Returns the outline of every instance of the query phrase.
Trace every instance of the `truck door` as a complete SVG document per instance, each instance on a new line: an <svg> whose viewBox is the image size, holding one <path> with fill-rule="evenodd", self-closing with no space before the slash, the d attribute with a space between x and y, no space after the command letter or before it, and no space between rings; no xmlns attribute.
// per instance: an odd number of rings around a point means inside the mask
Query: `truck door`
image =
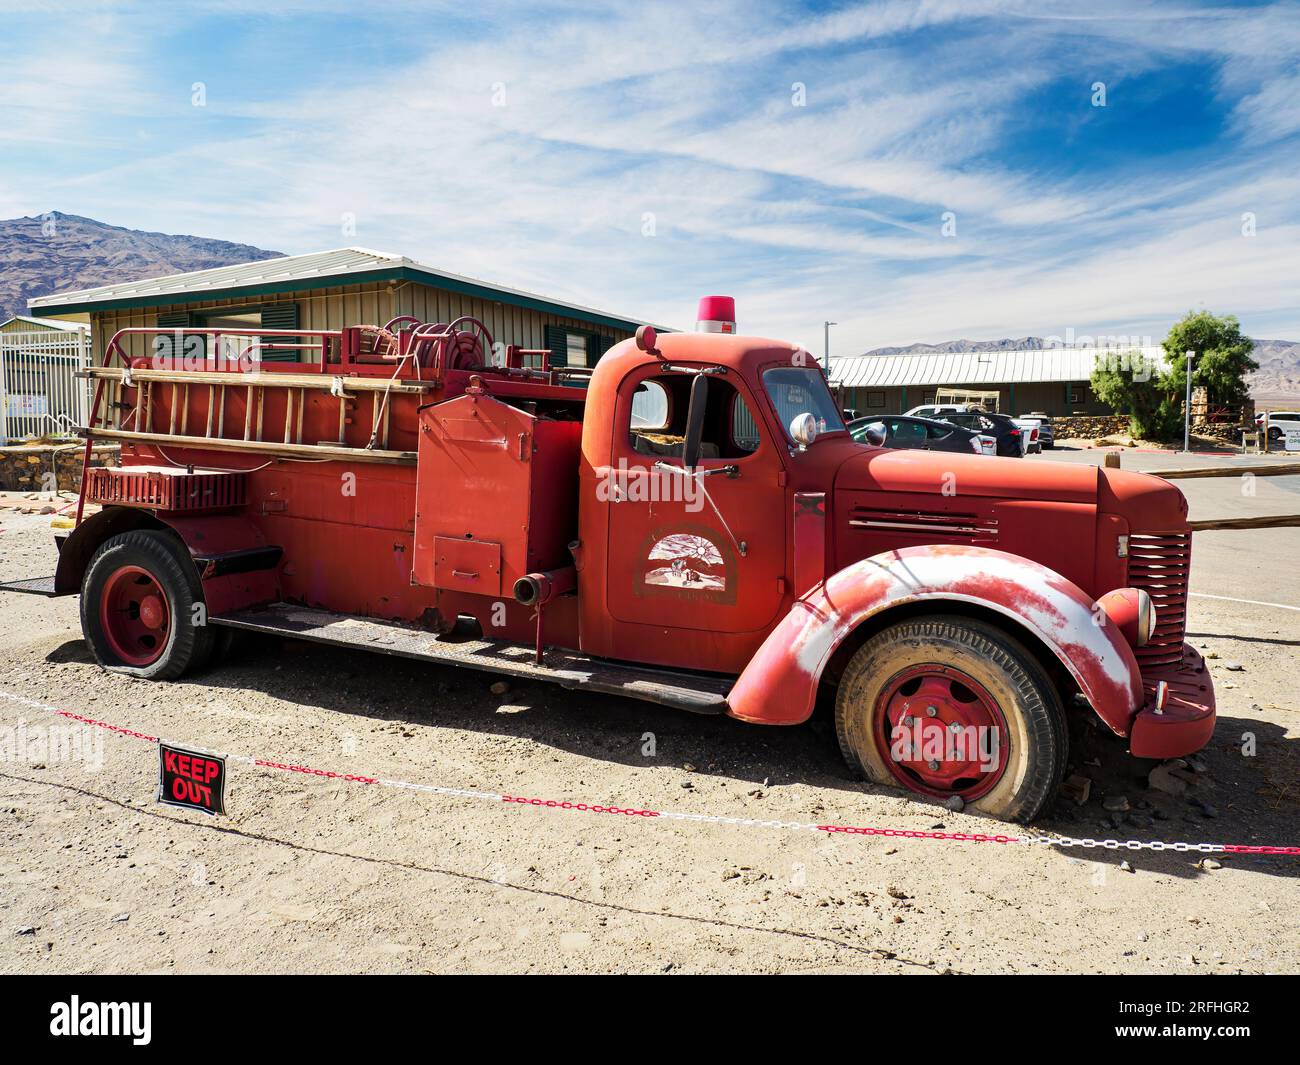
<svg viewBox="0 0 1300 1065"><path fill-rule="evenodd" d="M748 633L769 626L783 600L787 506L783 463L746 385L735 372L714 366L675 367L669 371L654 365L637 368L622 381L615 404L615 423L609 468L598 472L597 490L609 507L607 606L617 621L722 634ZM693 475L683 469L682 449L693 382L700 374L707 378L700 460Z"/></svg>

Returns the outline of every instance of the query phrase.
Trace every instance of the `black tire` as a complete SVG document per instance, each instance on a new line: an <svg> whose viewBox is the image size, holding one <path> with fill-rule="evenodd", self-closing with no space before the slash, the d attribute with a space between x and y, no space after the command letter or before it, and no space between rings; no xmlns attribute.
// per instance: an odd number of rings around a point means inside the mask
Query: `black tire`
<svg viewBox="0 0 1300 1065"><path fill-rule="evenodd" d="M173 533L157 530L133 530L110 538L101 545L89 564L82 585L80 612L83 634L98 665L109 671L152 680L174 680L192 667L201 667L210 657L214 641L212 626L193 624L195 618L206 616L195 608L203 603L201 581L186 548ZM127 642L118 634L115 648L113 635L106 631L102 616L105 597L125 566L141 570L151 579L165 601L167 623L157 638L146 633L142 640L156 639L156 645L134 646L141 656L157 655L150 662L129 661L121 651Z"/></svg>
<svg viewBox="0 0 1300 1065"><path fill-rule="evenodd" d="M954 616L938 616L901 622L877 633L852 656L836 692L835 721L840 748L848 766L873 783L904 788L942 803L946 794L938 785L928 790L881 746L880 736L888 724L886 701L894 691L899 699L906 698L906 685L897 689L897 679L933 662L938 668L929 674L937 682L954 682L948 671L958 671L980 686L1006 726L998 726L999 745L1006 743L1005 764L982 775L978 787L954 788L951 794L969 794L968 807L1001 820L1026 822L1037 816L1055 795L1064 774L1068 751L1068 732L1059 694L1039 662L1024 646L1001 629L979 620ZM969 688L956 684L963 694L973 694Z"/></svg>

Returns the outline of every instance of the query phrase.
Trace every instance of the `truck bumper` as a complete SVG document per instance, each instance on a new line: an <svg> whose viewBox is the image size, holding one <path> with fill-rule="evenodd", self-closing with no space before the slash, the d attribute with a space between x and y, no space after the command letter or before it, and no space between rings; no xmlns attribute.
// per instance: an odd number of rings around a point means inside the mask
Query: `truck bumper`
<svg viewBox="0 0 1300 1065"><path fill-rule="evenodd" d="M1129 738L1131 754L1141 758L1164 759L1190 754L1203 748L1210 740L1216 721L1216 701L1211 678L1199 653L1190 644L1184 644L1182 662L1154 669L1141 675L1146 699L1144 706L1135 717ZM1156 688L1160 681L1166 681L1169 689L1163 712L1157 712L1155 705Z"/></svg>

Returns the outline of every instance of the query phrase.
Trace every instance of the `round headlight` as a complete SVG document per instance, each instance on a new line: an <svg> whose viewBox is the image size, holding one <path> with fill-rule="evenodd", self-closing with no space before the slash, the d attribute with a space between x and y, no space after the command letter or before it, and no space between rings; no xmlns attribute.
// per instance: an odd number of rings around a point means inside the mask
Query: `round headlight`
<svg viewBox="0 0 1300 1065"><path fill-rule="evenodd" d="M818 427L817 420L811 413L805 412L795 416L790 423L789 430L791 438L801 447L807 447L814 442L818 434Z"/></svg>
<svg viewBox="0 0 1300 1065"><path fill-rule="evenodd" d="M1137 589L1139 608L1138 640L1136 645L1145 646L1153 637L1158 621L1157 611L1149 595L1145 590Z"/></svg>
<svg viewBox="0 0 1300 1065"><path fill-rule="evenodd" d="M1126 641L1135 647L1145 646L1154 634L1157 622L1157 613L1150 596L1145 590L1136 588L1122 588L1111 591L1097 601L1108 620L1118 626Z"/></svg>

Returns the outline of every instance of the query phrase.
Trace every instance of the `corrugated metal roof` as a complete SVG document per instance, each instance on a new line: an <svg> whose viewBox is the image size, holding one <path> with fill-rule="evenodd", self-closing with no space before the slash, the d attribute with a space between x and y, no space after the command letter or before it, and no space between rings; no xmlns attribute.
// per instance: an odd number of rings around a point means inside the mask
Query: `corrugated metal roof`
<svg viewBox="0 0 1300 1065"><path fill-rule="evenodd" d="M71 307L82 310L191 301L238 290L257 292L270 289L281 291L327 287L323 282L343 285L373 278L376 273L402 273L429 284L448 286L482 296L541 309L553 308L559 314L572 317L601 319L634 328L642 321L441 270L405 257L356 247L269 259L36 297L28 301L30 310L48 313L64 312Z"/></svg>
<svg viewBox="0 0 1300 1065"><path fill-rule="evenodd" d="M54 329L74 332L81 328L89 328L86 326L71 322L62 321L54 319L36 318L23 315L16 315L0 323L0 330L16 322L27 324L44 329Z"/></svg>
<svg viewBox="0 0 1300 1065"><path fill-rule="evenodd" d="M885 355L832 356L830 380L851 388L876 388L909 386L934 386L1085 381L1090 377L1100 356L1118 357L1131 350L1141 351L1147 358L1154 358L1162 371L1166 366L1163 349L1158 346L1130 349L1104 348L1058 348L981 352L925 353Z"/></svg>

